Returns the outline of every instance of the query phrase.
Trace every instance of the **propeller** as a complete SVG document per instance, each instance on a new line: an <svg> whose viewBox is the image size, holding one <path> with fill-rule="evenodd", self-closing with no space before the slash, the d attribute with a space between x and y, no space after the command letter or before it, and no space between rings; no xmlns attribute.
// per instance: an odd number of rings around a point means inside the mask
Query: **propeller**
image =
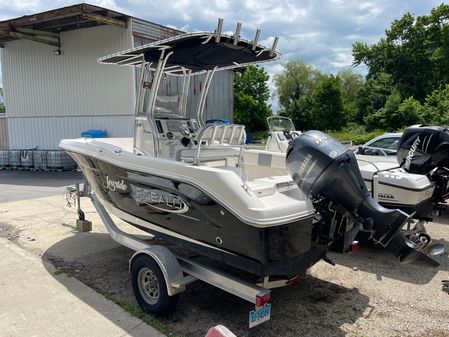
<svg viewBox="0 0 449 337"><path fill-rule="evenodd" d="M402 233L398 231L392 237L387 247L394 255L398 256L401 262L407 264L419 265L420 266L432 268L436 268L440 266L438 262L426 254L413 248L413 243L406 239Z"/></svg>

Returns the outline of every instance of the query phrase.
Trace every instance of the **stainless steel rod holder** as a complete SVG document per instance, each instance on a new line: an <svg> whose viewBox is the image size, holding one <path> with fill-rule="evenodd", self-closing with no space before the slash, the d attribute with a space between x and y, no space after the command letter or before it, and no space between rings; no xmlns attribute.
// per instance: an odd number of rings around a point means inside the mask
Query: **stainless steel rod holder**
<svg viewBox="0 0 449 337"><path fill-rule="evenodd" d="M278 43L279 39L279 37L275 37L273 43L272 48L271 48L269 56L272 57L274 53Z"/></svg>
<svg viewBox="0 0 449 337"><path fill-rule="evenodd" d="M242 25L242 23L238 22L237 25L233 38L233 45L237 45L237 44L239 40L240 33Z"/></svg>
<svg viewBox="0 0 449 337"><path fill-rule="evenodd" d="M255 39L254 37L252 48L251 48L253 51L256 50L257 45L260 35L261 30L259 29L256 30Z"/></svg>
<svg viewBox="0 0 449 337"><path fill-rule="evenodd" d="M219 18L218 21L218 23L215 35L215 41L216 43L220 42L221 35L223 23L223 18Z"/></svg>

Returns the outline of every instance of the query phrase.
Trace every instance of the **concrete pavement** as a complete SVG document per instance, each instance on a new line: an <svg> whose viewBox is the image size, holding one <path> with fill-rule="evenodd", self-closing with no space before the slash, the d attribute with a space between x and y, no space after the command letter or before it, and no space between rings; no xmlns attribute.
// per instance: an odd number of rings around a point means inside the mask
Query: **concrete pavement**
<svg viewBox="0 0 449 337"><path fill-rule="evenodd" d="M0 336L5 337L29 337L94 336L106 336L163 337L165 336L139 319L131 316L122 309L76 279L63 274L55 275L53 266L5 239L0 238Z"/></svg>
<svg viewBox="0 0 449 337"><path fill-rule="evenodd" d="M21 200L27 200L56 195L62 195L66 187L67 186L83 181L83 175L79 172L42 172L26 171L0 170L0 203L11 202Z"/></svg>

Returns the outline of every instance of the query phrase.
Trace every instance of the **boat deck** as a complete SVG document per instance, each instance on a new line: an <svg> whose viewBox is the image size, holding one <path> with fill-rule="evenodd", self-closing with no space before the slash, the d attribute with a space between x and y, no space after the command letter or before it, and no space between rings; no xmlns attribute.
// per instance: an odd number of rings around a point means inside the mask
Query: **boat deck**
<svg viewBox="0 0 449 337"><path fill-rule="evenodd" d="M95 139L95 141L111 145L116 146L120 148L124 151L131 153L133 153L133 138L131 137L129 138L107 138Z"/></svg>

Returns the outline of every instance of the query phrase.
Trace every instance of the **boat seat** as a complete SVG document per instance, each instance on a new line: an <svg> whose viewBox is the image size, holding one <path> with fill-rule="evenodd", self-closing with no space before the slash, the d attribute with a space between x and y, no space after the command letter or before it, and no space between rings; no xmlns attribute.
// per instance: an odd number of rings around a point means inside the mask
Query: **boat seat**
<svg viewBox="0 0 449 337"><path fill-rule="evenodd" d="M285 160L285 153L273 152L264 151L248 149L244 154L244 160L245 164L257 166L263 166L282 169L286 169Z"/></svg>
<svg viewBox="0 0 449 337"><path fill-rule="evenodd" d="M227 147L205 146L201 148L200 155L198 158L199 162L219 160L223 160L230 157L238 157L240 153L240 148L232 147L229 146ZM180 159L185 162L194 162L198 151L196 147L192 149L182 150L180 155Z"/></svg>
<svg viewBox="0 0 449 337"><path fill-rule="evenodd" d="M199 130L197 138L197 144L195 147L181 151L178 158L182 161L198 165L202 162L224 160L231 158L239 158L246 139L245 127L243 125L231 124L208 124Z"/></svg>

